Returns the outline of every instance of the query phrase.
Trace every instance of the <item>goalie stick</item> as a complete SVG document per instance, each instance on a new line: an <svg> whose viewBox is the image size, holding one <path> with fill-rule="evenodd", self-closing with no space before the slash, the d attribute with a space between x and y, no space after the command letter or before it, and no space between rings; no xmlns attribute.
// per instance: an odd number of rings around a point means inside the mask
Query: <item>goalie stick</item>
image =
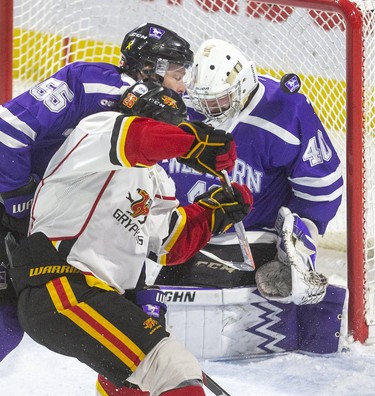
<svg viewBox="0 0 375 396"><path fill-rule="evenodd" d="M235 232L240 246L244 261L242 262L235 262L224 260L214 254L203 249L200 250L204 255L230 267L233 268L244 271L251 271L255 270L255 265L253 257L251 251L249 243L246 236L246 232L242 221L234 225ZM221 179L222 187L226 194L232 198L234 198L234 194L232 186L231 186L228 174L224 169L222 172L223 177Z"/></svg>

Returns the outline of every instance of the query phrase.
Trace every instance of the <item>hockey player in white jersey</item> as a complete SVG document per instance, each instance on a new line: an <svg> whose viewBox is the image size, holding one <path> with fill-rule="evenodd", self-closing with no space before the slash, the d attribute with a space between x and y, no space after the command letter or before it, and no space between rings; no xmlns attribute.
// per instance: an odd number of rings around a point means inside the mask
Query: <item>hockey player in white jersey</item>
<svg viewBox="0 0 375 396"><path fill-rule="evenodd" d="M343 187L340 160L324 128L307 97L298 92L301 83L297 75L289 75L281 81L269 76L258 76L253 62L249 60L234 46L222 40L211 39L204 42L196 52L188 93L192 106L189 113L192 118L199 118L215 127L219 126L231 133L237 145L238 159L231 175L232 180L248 185L254 196L254 209L244 222L256 267L254 272L237 271L222 264L221 260L242 262L243 257L234 231L213 238L204 250L210 252L210 258L200 252L184 266L162 269L156 281L160 285L174 285L212 287L223 287L223 294L227 288L256 285L258 290L266 300L284 304L291 303L298 305L319 303L326 297L327 279L316 271L315 264L318 235L323 235L330 220L334 217L341 202ZM178 199L184 204L194 201L195 196L218 184L218 180L208 174L200 174L173 159L164 162L163 166L176 183ZM309 326L327 332L329 342L304 346L308 352L321 351L328 353L337 350L338 338L335 334L340 323L336 322L328 329L325 320L338 315L329 314L322 318L324 325ZM282 342L277 343L279 351L299 349L298 343L288 341L291 331L281 336ZM260 348L242 346L242 354L258 353L268 338L266 334L264 339L259 341ZM242 334L259 333L260 323L250 323ZM223 337L223 343L228 344L228 339L240 340L241 334L228 332ZM316 318L320 318L320 312L330 312L316 307ZM342 309L343 301L340 296L338 306ZM241 349L238 341L234 355ZM223 322L222 334L229 322ZM308 329L309 336L320 339L318 335L311 334ZM299 335L294 332L293 336L300 339ZM255 298L257 305L259 301L258 294ZM298 308L302 313L307 309ZM279 325L286 322L281 319Z"/></svg>
<svg viewBox="0 0 375 396"><path fill-rule="evenodd" d="M191 204L181 207L175 196L174 184L157 162L163 159L177 157L200 170L204 169L216 175L233 168L236 157L236 149L230 134L207 127L203 123L183 122L185 105L176 93L150 81L144 81L128 89L120 101L119 112L102 112L83 119L52 158L36 191L31 217L29 236L12 253L11 277L18 295L18 312L21 325L34 340L56 352L75 357L95 370L119 389L112 393L104 388L108 385L104 380L98 388L101 395L134 395L203 396L201 368L193 355L171 336L162 321L148 315L132 292L142 283L145 259L150 256L163 265L172 265L185 262L207 243L212 234L220 234L245 217L251 208L252 198L248 187L233 183L234 197L227 196L222 187L214 187ZM130 389L128 381L139 386L143 391Z"/></svg>
<svg viewBox="0 0 375 396"><path fill-rule="evenodd" d="M38 83L25 92L0 106L0 291L0 317L4 318L0 323L0 361L18 345L24 335L17 320L15 296L11 283L7 282L7 258L4 243L4 236L11 231L18 239L26 235L29 219L31 205L36 187L51 157L81 119L91 114L106 111L111 111L126 89L137 81L147 77L156 79L165 86L181 94L186 90L184 79L192 65L193 55L189 43L173 31L157 24L145 23L132 30L125 35L121 48L121 60L120 67L108 63L98 62L76 62L66 66L45 80Z"/></svg>

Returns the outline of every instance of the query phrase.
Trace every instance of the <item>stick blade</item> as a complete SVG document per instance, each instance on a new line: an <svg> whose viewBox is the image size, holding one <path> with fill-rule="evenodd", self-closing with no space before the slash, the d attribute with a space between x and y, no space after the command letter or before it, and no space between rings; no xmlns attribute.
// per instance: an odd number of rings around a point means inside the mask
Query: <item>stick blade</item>
<svg viewBox="0 0 375 396"><path fill-rule="evenodd" d="M254 271L254 268L249 263L245 262L235 262L229 261L222 259L214 254L203 249L199 251L206 256L229 267L239 270L244 271Z"/></svg>

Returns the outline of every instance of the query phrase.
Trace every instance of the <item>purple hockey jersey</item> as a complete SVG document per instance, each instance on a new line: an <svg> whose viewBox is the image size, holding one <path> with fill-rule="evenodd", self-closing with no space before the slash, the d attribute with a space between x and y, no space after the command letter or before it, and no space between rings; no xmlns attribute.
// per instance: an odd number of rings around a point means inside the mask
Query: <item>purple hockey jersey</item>
<svg viewBox="0 0 375 396"><path fill-rule="evenodd" d="M103 63L75 62L63 68L46 80L37 84L28 91L11 100L0 107L0 192L10 191L25 185L29 179L30 174L36 174L41 177L50 159L72 129L86 116L102 111L111 110L127 87L135 82L118 68L112 64Z"/></svg>
<svg viewBox="0 0 375 396"><path fill-rule="evenodd" d="M343 183L340 160L323 126L306 97L300 93L288 94L282 91L279 81L267 76L259 76L259 87L255 95L248 105L235 120L230 120L217 127L232 133L237 147L238 159L230 179L239 183L247 184L254 196L254 209L244 221L246 230L272 229L280 207L285 206L302 217L310 218L317 225L320 235L324 233L328 223L336 214L342 198ZM176 183L177 196L182 205L193 202L195 197L204 192L213 185L220 185L219 181L210 175L202 175L179 163L175 159L162 164Z"/></svg>

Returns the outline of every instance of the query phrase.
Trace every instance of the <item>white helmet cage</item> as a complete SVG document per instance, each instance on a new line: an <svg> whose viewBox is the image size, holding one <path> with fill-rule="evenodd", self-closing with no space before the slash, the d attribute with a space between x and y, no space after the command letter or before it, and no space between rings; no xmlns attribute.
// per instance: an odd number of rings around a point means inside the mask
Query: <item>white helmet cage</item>
<svg viewBox="0 0 375 396"><path fill-rule="evenodd" d="M258 86L258 77L253 62L246 59L239 49L232 45L222 40L216 39L209 39L200 46L195 55L191 79L187 87L187 92L193 105L195 110L205 115L207 119L222 122L239 114L247 100L250 94Z"/></svg>

